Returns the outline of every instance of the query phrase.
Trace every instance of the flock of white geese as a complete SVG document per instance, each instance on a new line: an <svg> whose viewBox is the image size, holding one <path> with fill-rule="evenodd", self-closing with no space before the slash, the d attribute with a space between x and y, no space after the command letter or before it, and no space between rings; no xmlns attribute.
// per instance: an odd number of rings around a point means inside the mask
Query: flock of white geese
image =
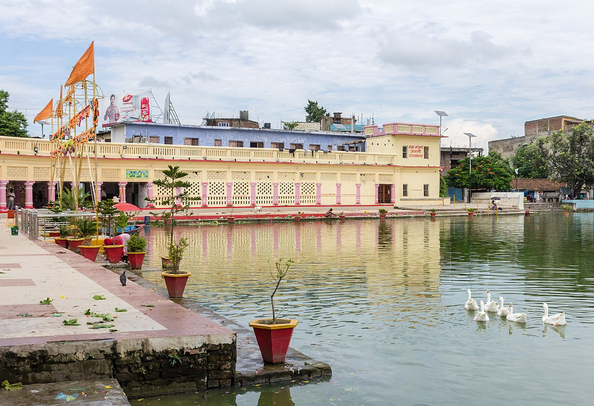
<svg viewBox="0 0 594 406"><path fill-rule="evenodd" d="M470 289L467 290L468 298L464 306L464 308L469 311L479 311L474 318L475 321L480 322L485 322L489 321L489 317L488 313L496 313L498 317L504 318L510 322L521 323L527 323L527 317L525 313L514 313L513 308L513 303L510 302L506 308L504 304L504 297L499 297L499 301L491 301L491 291L487 289L487 302L480 300L480 307L472 297L472 293ZM544 324L548 324L556 326L563 326L567 324L565 317L565 313L560 313L549 315L548 307L547 303L543 303L544 313L542 320Z"/></svg>

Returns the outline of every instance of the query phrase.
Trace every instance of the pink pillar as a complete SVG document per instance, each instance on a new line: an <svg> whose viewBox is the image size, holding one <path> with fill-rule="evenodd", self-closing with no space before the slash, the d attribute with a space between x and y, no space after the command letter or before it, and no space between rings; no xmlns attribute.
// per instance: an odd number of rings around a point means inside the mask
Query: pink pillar
<svg viewBox="0 0 594 406"><path fill-rule="evenodd" d="M48 201L55 201L56 199L56 186L58 182L57 181L47 182L48 192Z"/></svg>
<svg viewBox="0 0 594 406"><path fill-rule="evenodd" d="M250 190L251 190L250 194L251 206L256 206L256 191L257 183L255 182L251 182L250 185Z"/></svg>
<svg viewBox="0 0 594 406"><path fill-rule="evenodd" d="M125 203L126 201L126 188L127 182L120 182L118 183L119 189L119 196L120 202Z"/></svg>
<svg viewBox="0 0 594 406"><path fill-rule="evenodd" d="M392 204L395 203L395 184L392 184L391 187L391 202Z"/></svg>
<svg viewBox="0 0 594 406"><path fill-rule="evenodd" d="M300 205L300 183L295 183L295 205Z"/></svg>
<svg viewBox="0 0 594 406"><path fill-rule="evenodd" d="M207 202L208 192L208 182L203 182L202 185L202 207L206 207L208 206Z"/></svg>
<svg viewBox="0 0 594 406"><path fill-rule="evenodd" d="M154 186L152 182L147 182L147 197L152 200L154 195L154 191L153 186ZM146 207L149 208L153 208L155 207L153 203L152 202L148 202Z"/></svg>
<svg viewBox="0 0 594 406"><path fill-rule="evenodd" d="M101 201L102 199L102 188L103 182L97 182L96 185L96 195L97 201Z"/></svg>
<svg viewBox="0 0 594 406"><path fill-rule="evenodd" d="M339 205L341 204L341 183L337 183L336 186L336 204Z"/></svg>
<svg viewBox="0 0 594 406"><path fill-rule="evenodd" d="M229 204L233 204L233 191L232 193L233 182L227 182L226 186L227 186L226 200L226 204L229 205Z"/></svg>
<svg viewBox="0 0 594 406"><path fill-rule="evenodd" d="M361 184L356 184L356 204L359 205L361 204Z"/></svg>
<svg viewBox="0 0 594 406"><path fill-rule="evenodd" d="M33 209L33 186L35 182L33 181L26 181L25 184L25 208L28 209Z"/></svg>
<svg viewBox="0 0 594 406"><path fill-rule="evenodd" d="M276 206L278 205L278 196L279 198L278 192L278 188L279 184L280 183L276 182L274 183L273 184L273 205Z"/></svg>
<svg viewBox="0 0 594 406"><path fill-rule="evenodd" d="M9 182L9 181L4 180L0 180L0 212L5 212L7 211L6 200L6 187Z"/></svg>
<svg viewBox="0 0 594 406"><path fill-rule="evenodd" d="M375 204L378 204L379 202L379 184L375 184Z"/></svg>
<svg viewBox="0 0 594 406"><path fill-rule="evenodd" d="M320 183L316 183L316 205L321 205L321 192L322 184Z"/></svg>

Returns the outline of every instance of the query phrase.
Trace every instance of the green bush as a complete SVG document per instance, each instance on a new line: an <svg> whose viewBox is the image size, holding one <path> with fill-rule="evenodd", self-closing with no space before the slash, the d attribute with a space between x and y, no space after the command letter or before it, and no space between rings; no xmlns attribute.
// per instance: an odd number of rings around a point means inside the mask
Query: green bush
<svg viewBox="0 0 594 406"><path fill-rule="evenodd" d="M128 250L128 252L145 252L146 247L147 243L146 239L137 233L134 234L132 234L127 244Z"/></svg>

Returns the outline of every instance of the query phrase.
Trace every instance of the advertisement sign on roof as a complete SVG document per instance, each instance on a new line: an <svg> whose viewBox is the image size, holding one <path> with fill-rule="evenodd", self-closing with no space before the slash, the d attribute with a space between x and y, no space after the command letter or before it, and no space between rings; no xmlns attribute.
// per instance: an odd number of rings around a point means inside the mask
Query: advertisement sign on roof
<svg viewBox="0 0 594 406"><path fill-rule="evenodd" d="M147 91L127 92L110 95L107 104L103 112L103 128L117 123L126 121L139 122L152 122L151 109L150 105L152 97L152 90L145 90Z"/></svg>

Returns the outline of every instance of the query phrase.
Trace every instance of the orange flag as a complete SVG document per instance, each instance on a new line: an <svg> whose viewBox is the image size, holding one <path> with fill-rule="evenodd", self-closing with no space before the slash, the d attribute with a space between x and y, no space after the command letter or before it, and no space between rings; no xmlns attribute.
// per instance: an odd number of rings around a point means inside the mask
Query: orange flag
<svg viewBox="0 0 594 406"><path fill-rule="evenodd" d="M62 107L63 103L62 97L63 93L63 87L61 84L60 93L60 97L56 110L56 116L60 118L62 117L63 111Z"/></svg>
<svg viewBox="0 0 594 406"><path fill-rule="evenodd" d="M65 86L69 86L73 84L81 81L85 79L94 72L94 40L87 50L83 55L78 61L74 67L68 79L65 84Z"/></svg>
<svg viewBox="0 0 594 406"><path fill-rule="evenodd" d="M42 111L35 117L34 122L42 121L51 117L53 113L53 97L50 101Z"/></svg>

